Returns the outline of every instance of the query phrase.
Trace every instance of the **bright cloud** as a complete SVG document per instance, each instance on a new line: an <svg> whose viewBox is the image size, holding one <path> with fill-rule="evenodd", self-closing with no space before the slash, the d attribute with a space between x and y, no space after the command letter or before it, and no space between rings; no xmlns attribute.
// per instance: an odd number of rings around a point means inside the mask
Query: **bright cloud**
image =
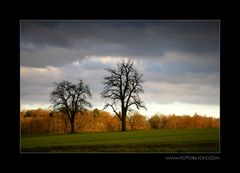
<svg viewBox="0 0 240 173"><path fill-rule="evenodd" d="M20 73L22 76L37 75L35 74L42 75L50 75L48 74L55 75L60 75L61 73L61 72L60 68L49 66L48 66L45 68L28 67L21 67L20 69Z"/></svg>
<svg viewBox="0 0 240 173"><path fill-rule="evenodd" d="M194 115L195 113L199 114L203 116L206 115L206 116L219 117L220 113L219 106L217 105L207 105L191 104L185 103L175 102L171 104L162 104L154 103L148 104L148 109L147 111L143 110L139 111L143 114L148 116L149 117L157 113L160 114L171 115L174 113L177 115Z"/></svg>

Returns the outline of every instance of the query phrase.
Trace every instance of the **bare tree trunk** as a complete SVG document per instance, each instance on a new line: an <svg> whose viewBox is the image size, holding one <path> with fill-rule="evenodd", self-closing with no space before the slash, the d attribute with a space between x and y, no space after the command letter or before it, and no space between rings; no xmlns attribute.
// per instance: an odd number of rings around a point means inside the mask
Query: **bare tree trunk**
<svg viewBox="0 0 240 173"><path fill-rule="evenodd" d="M122 121L122 127L121 131L126 131L126 123L123 119Z"/></svg>
<svg viewBox="0 0 240 173"><path fill-rule="evenodd" d="M71 122L71 133L74 133L74 123Z"/></svg>
<svg viewBox="0 0 240 173"><path fill-rule="evenodd" d="M74 130L74 119L73 117L70 121L71 127L71 133L72 133L76 132Z"/></svg>
<svg viewBox="0 0 240 173"><path fill-rule="evenodd" d="M121 131L126 131L126 112L124 110L122 113L122 127Z"/></svg>

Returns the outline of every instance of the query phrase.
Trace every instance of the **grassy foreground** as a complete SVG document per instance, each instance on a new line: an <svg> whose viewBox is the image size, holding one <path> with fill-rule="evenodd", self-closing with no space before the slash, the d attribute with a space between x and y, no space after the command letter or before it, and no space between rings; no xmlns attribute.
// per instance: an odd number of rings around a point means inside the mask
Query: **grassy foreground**
<svg viewBox="0 0 240 173"><path fill-rule="evenodd" d="M91 133L69 134L56 135L40 136L35 136L21 137L20 141L21 143L21 152L219 152L220 147L219 146L219 128L213 129L188 129L166 130L152 130L117 132L99 132Z"/></svg>

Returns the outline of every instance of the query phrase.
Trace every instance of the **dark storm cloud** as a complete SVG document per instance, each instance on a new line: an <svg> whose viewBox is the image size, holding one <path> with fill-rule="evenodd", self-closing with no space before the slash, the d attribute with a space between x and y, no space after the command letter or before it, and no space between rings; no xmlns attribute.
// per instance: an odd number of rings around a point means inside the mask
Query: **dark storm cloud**
<svg viewBox="0 0 240 173"><path fill-rule="evenodd" d="M176 102L199 104L219 105L220 62L219 33L219 21L21 21L20 59L21 71L20 91L22 104L27 104L42 103L49 104L49 93L53 88L53 82L65 80L75 83L80 79L90 86L93 96L91 100L94 106L104 104L99 94L103 88L102 82L103 78L106 73L105 68L110 67L115 67L121 56L132 58L135 62L135 66L139 72L143 74L145 95L141 96L146 103L169 104Z"/></svg>
<svg viewBox="0 0 240 173"><path fill-rule="evenodd" d="M21 21L21 64L25 66L46 66L46 64L56 66L78 59L82 59L86 56L96 55L101 56L118 56L142 58L158 58L164 55L164 53L169 51L188 52L196 54L201 54L210 53L217 56L219 52L219 27L218 21ZM45 54L42 53L44 50Z"/></svg>
<svg viewBox="0 0 240 173"><path fill-rule="evenodd" d="M205 80L208 82L213 82L218 84L220 76L219 77L220 69L220 61L219 57L214 56L210 57L204 56L203 58L200 56L192 54L185 54L181 55L181 53L171 53L171 54L167 56L157 60L151 61L146 61L144 64L144 68L146 79L149 81L167 81L171 83L176 83L195 82L200 81L197 83L202 84ZM207 81L208 77L209 76L214 77ZM203 79L204 80L199 80L199 79Z"/></svg>

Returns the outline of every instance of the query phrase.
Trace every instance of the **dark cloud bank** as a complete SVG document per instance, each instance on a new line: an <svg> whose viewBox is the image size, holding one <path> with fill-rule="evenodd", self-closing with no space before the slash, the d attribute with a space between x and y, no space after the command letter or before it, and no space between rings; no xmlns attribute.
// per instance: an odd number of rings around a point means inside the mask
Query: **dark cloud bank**
<svg viewBox="0 0 240 173"><path fill-rule="evenodd" d="M48 103L48 91L51 89L53 81L65 79L76 82L78 78L81 78L89 84L95 94L96 105L102 102L98 95L102 89L101 80L105 73L104 68L115 65L118 57L126 57L133 58L136 62L136 66L144 75L146 93L143 97L148 101L153 101L164 104L176 101L187 103L219 105L220 75L220 50L219 21L31 21L25 20L21 21L20 40L21 89L21 98L22 102L27 104L34 100ZM112 61L104 61L107 57L111 57ZM154 98L149 97L155 94ZM35 98L40 95L42 97Z"/></svg>

